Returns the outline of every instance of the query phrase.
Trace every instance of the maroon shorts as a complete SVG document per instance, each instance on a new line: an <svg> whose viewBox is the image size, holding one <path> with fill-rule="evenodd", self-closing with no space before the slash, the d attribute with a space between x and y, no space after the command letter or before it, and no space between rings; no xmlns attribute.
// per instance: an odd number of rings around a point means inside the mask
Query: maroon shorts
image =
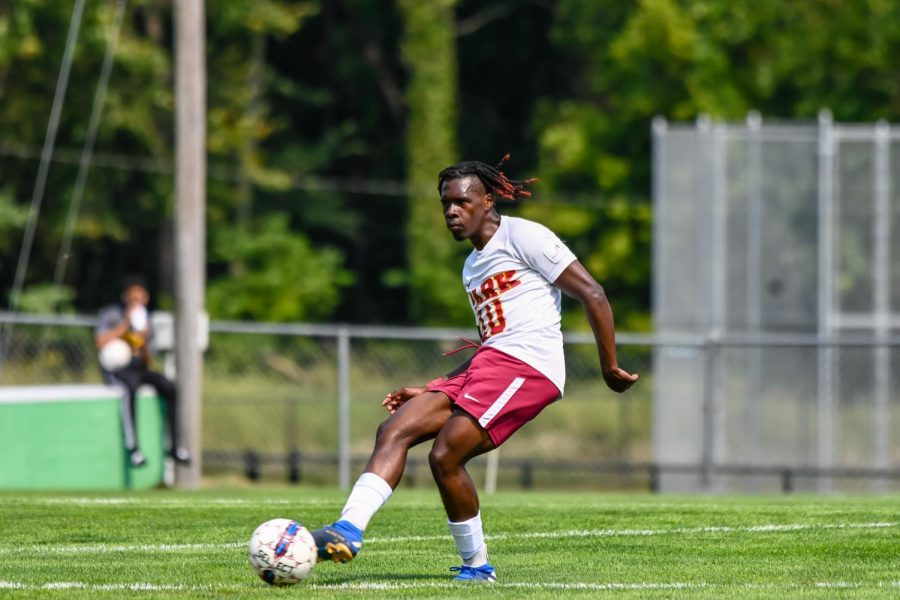
<svg viewBox="0 0 900 600"><path fill-rule="evenodd" d="M474 356L467 370L449 379L438 380L429 384L428 390L444 392L457 406L476 419L481 427L488 433L497 448L516 431L533 418L544 408L560 397L559 389L546 377L528 364L501 351L488 347L481 347Z"/></svg>

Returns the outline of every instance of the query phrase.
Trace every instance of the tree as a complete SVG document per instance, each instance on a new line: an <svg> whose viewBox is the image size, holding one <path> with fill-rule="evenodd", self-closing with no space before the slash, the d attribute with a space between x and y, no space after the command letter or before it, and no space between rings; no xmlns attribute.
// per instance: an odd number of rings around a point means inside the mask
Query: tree
<svg viewBox="0 0 900 600"><path fill-rule="evenodd" d="M327 318L339 301L339 287L352 281L351 274L342 268L342 256L336 249L314 249L307 238L290 230L288 215L281 213L269 213L264 217L235 230L215 231L213 246L216 255L228 260L240 261L244 272L238 277L223 277L212 283L208 290L208 301L212 314L220 318L266 321L306 321Z"/></svg>
<svg viewBox="0 0 900 600"><path fill-rule="evenodd" d="M75 228L75 240L64 290L47 290L44 283L52 277L79 156L70 150L81 146L115 3L87 3L53 163L26 285L32 286L32 302L26 288L25 307L62 308L73 300L77 307L90 310L116 297L120 278L128 272L144 272L165 306L173 275L171 249L173 126L171 3L167 0L147 0L130 4L121 32L85 198ZM285 146L267 147L267 141L286 127L284 123L273 117L266 90L286 84L265 65L265 40L291 35L319 8L314 1L234 0L209 13L208 144L211 182L208 188L208 226L211 242L224 236L242 241L250 232L262 239L279 240L287 253L326 266L325 272L311 268L320 294L296 294L296 284L277 277L270 292L313 305L294 307L293 314L327 315L337 304L338 289L349 281L338 252L326 245L312 246L301 231L290 234L298 239L285 242L285 224L297 225L300 210L272 219L268 195L288 195L294 170L271 157ZM0 232L9 232L0 243L0 282L8 289L20 241L20 231L34 179L35 161L21 158L34 155L42 140L71 11L70 4L25 1L0 7L0 82L6 92L0 115L6 148L0 168ZM209 308L212 316L229 317L242 313L229 307L253 305L253 299L241 298L242 281L249 273L242 265L250 261L264 273L284 266L282 256L259 252L252 244L218 245L209 254L211 297ZM220 289L230 290L226 307ZM254 202L259 201L260 217L254 216ZM247 310L259 319L265 315Z"/></svg>
<svg viewBox="0 0 900 600"><path fill-rule="evenodd" d="M471 325L471 316L460 294L459 267L469 247L453 242L442 223L435 185L438 170L462 157L490 162L511 151L510 176L539 178L534 199L513 213L537 219L558 231L610 293L622 329L648 329L650 319L650 120L658 113L672 120L693 120L699 113L739 121L753 108L768 118L813 118L821 106L830 107L838 121L900 120L900 83L894 63L900 52L900 4L886 0L817 0L789 3L778 0L640 0L633 2L466 0L406 0L388 4L357 0L232 0L208 11L209 149L208 209L210 306L214 315L266 317L249 298L231 303L252 269L265 273L294 267L252 245L248 235L268 240L289 254L334 266L322 307L299 306L293 315L350 321ZM164 300L171 281L172 56L170 0L132 0L126 15L66 281L69 291L37 287L51 279L115 2L88 2L28 277L34 296L30 307L65 306L91 311L112 298L121 275L142 270ZM10 288L72 7L71 3L20 0L0 4L0 295ZM307 301L287 280L274 283L297 303ZM584 322L575 309L564 316L566 326Z"/></svg>
<svg viewBox="0 0 900 600"><path fill-rule="evenodd" d="M656 114L675 120L692 120L702 113L721 119L743 120L750 109L759 109L765 118L814 118L820 107L831 107L837 120L865 121L900 118L900 85L893 64L900 50L900 4L880 0L785 2L771 0L734 2L726 0L643 0L633 3L609 3L563 0L557 4L551 36L565 62L567 79L540 103L534 123L539 139L539 169L545 187L560 195L591 194L590 206L547 209L534 202L528 209L576 240L574 245L589 268L609 289L625 329L649 328L650 254L650 122Z"/></svg>
<svg viewBox="0 0 900 600"><path fill-rule="evenodd" d="M455 162L456 154L456 72L453 0L401 0L399 6L406 26L402 50L411 74L406 94L408 115L407 130L407 182L409 193L409 211L406 229L407 239L408 286L412 299L411 314L416 321L425 324L471 324L471 313L465 303L460 301L461 284L459 270L465 248L457 246L446 229L440 208L436 187L438 170Z"/></svg>

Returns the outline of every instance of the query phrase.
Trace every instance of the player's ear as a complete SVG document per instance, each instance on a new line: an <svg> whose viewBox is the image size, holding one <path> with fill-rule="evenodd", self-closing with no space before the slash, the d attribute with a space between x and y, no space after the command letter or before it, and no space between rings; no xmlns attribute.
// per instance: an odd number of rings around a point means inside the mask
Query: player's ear
<svg viewBox="0 0 900 600"><path fill-rule="evenodd" d="M489 212L495 205L495 201L494 197L492 193L486 193L484 197L484 201L485 209Z"/></svg>

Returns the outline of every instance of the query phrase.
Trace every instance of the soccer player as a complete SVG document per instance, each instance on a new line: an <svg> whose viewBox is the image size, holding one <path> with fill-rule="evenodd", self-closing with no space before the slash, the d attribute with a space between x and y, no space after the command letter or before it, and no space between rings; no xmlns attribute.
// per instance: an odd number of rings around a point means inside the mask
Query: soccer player
<svg viewBox="0 0 900 600"><path fill-rule="evenodd" d="M488 559L476 489L465 467L468 460L496 448L563 393L565 378L563 340L560 328L561 291L581 302L596 339L604 381L615 392L625 392L639 377L620 368L616 357L613 315L603 289L555 234L536 222L498 214L494 207L499 198L513 201L531 194L523 188L534 180L511 180L500 170L507 157L495 168L480 162L464 162L444 169L439 176L438 190L447 227L457 241L468 240L475 247L463 266L462 279L483 342L471 359L447 375L418 387L404 387L388 394L382 403L392 415L379 426L371 459L355 485L337 522L313 532L321 560L346 562L354 558L362 546L362 535L374 513L386 502L402 478L409 447L434 438L429 461L463 565L451 568L458 580L494 582L497 576Z"/></svg>

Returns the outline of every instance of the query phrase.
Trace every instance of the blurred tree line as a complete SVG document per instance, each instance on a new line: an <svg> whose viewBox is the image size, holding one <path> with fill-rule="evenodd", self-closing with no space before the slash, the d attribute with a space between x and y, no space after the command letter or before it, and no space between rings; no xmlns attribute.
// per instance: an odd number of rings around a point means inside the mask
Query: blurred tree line
<svg viewBox="0 0 900 600"><path fill-rule="evenodd" d="M541 178L531 202L504 210L541 221L558 232L610 293L621 329L646 330L650 323L650 120L655 115L689 121L701 113L738 121L754 108L766 118L811 118L824 106L840 121L900 120L900 5L892 0L639 0L631 3L612 0L231 0L208 3L208 309L214 318L409 323L469 326L472 319L457 275L468 247L453 242L443 226L435 185L438 170L462 158L494 162L510 151L509 176ZM170 0L128 1L92 166L62 287L52 286L80 155L114 12L113 0L88 0L20 309L91 311L114 299L119 280L128 273L144 272L163 307L172 305L173 77L172 18ZM8 303L73 3L18 0L0 4L0 287ZM571 306L565 321L570 328L586 325Z"/></svg>

